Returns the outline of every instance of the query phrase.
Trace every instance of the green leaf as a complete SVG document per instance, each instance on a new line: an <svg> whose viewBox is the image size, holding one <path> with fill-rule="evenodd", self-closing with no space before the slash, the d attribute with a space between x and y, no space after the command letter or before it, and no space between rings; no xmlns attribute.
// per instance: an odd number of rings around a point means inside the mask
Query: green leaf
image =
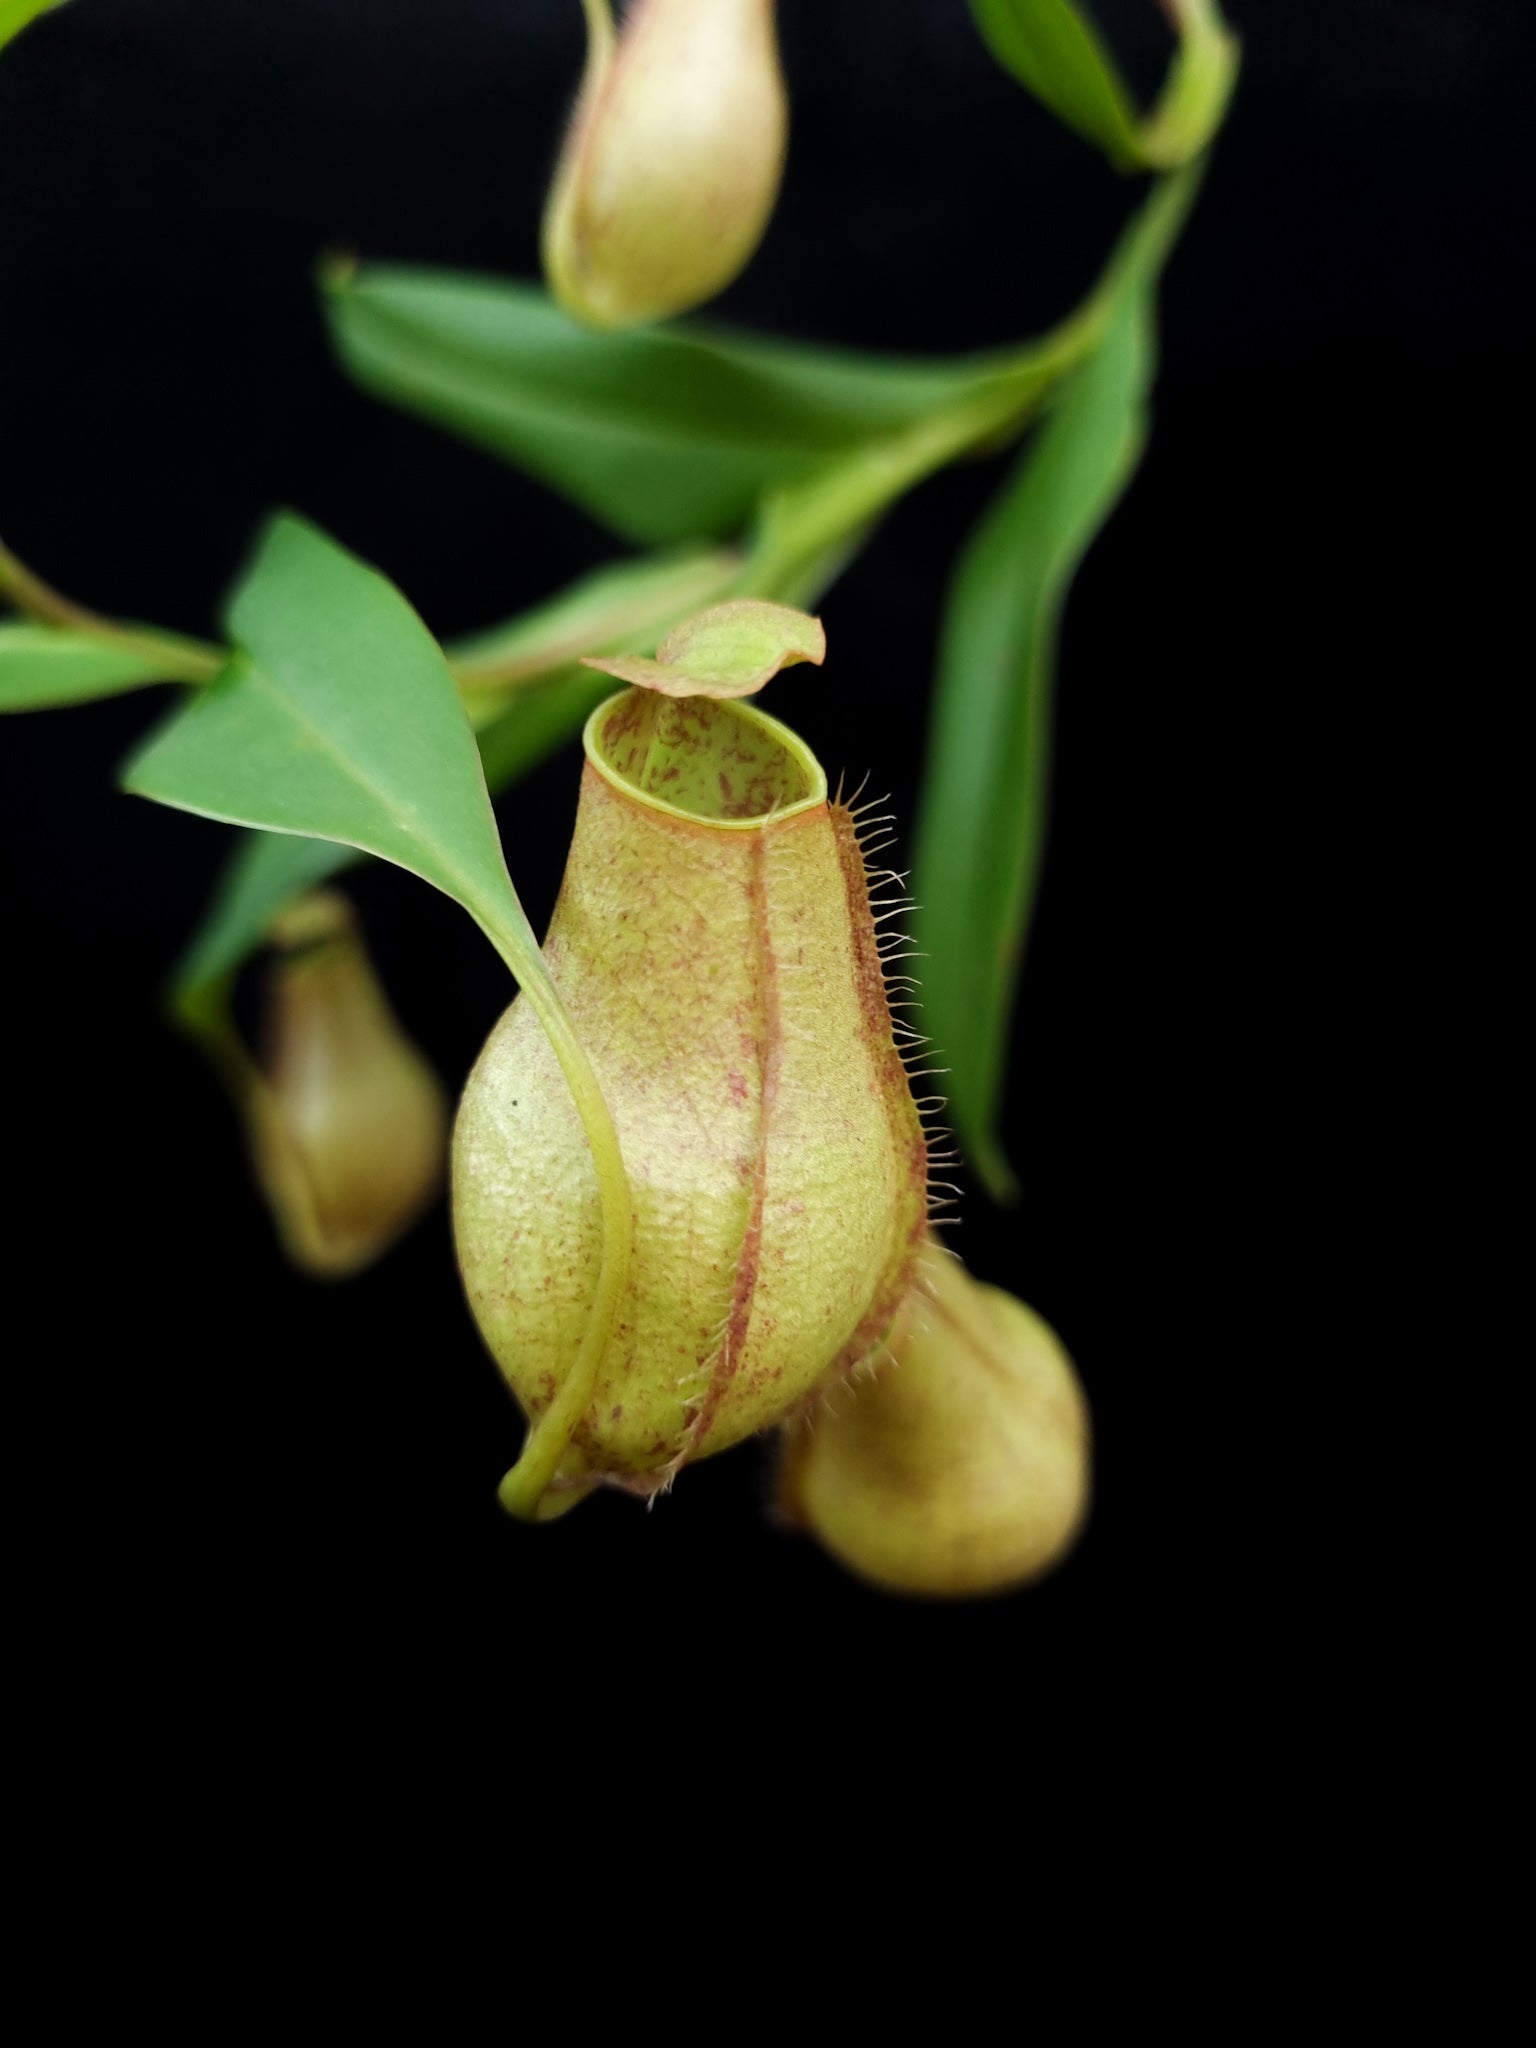
<svg viewBox="0 0 1536 2048"><path fill-rule="evenodd" d="M401 865L444 890L478 922L514 975L549 1039L583 1125L595 1170L602 1221L602 1254L590 1317L560 1394L531 1429L519 1465L503 1484L500 1497L514 1511L533 1516L590 1393L629 1279L633 1202L618 1137L595 1074L549 974L508 876L474 740L445 658L411 608L386 580L307 524L286 515L271 523L227 616L237 651L225 670L130 761L123 780L128 789L180 808L261 828L344 842ZM181 1014L220 1058L219 991L183 997Z"/></svg>
<svg viewBox="0 0 1536 2048"><path fill-rule="evenodd" d="M1217 0L1165 0L1180 40L1158 106L1143 120L1109 53L1077 0L971 0L973 15L993 55L1066 124L1094 143L1121 169L1172 169L1190 161L1208 145L1223 120L1237 75L1238 44L1221 18Z"/></svg>
<svg viewBox="0 0 1536 2048"><path fill-rule="evenodd" d="M352 864L359 856L350 845L263 831L243 836L225 872L206 917L174 974L172 997L179 1010L189 999L233 972L263 942L272 918L297 896ZM516 781L576 734L597 704L613 693L612 681L572 666L551 682L521 690L509 706L476 735L488 786L500 789Z"/></svg>
<svg viewBox="0 0 1536 2048"><path fill-rule="evenodd" d="M488 788L504 789L574 736L613 685L578 666L583 650L625 645L653 645L673 624L728 585L740 562L727 550L692 550L608 565L512 621L455 643L447 652L476 735ZM184 1015L189 999L231 973L261 944L270 921L292 898L349 865L357 855L346 845L263 832L242 838L173 980L173 1001Z"/></svg>
<svg viewBox="0 0 1536 2048"><path fill-rule="evenodd" d="M166 679L163 666L142 655L116 647L87 635L28 621L0 621L0 712L22 711L81 703L111 696Z"/></svg>
<svg viewBox="0 0 1536 2048"><path fill-rule="evenodd" d="M367 389L459 433L561 491L619 534L645 544L732 533L742 527L764 491L798 481L870 439L888 436L962 397L994 371L987 361L948 363L861 356L738 337L696 326L603 335L577 327L534 287L449 273L335 265L323 279L333 338L346 369Z"/></svg>
<svg viewBox="0 0 1536 2048"><path fill-rule="evenodd" d="M221 676L184 706L129 762L123 780L129 790L193 812L275 831L343 842L404 866L459 900L505 954L508 936L535 949L506 871L474 741L444 656L411 608L386 580L304 522L285 515L271 522L226 619L237 651Z"/></svg>
<svg viewBox="0 0 1536 2048"><path fill-rule="evenodd" d="M65 4L65 0L0 0L0 51L33 20L43 13Z"/></svg>
<svg viewBox="0 0 1536 2048"><path fill-rule="evenodd" d="M494 793L509 787L577 735L591 712L614 691L610 677L590 672L572 657L587 648L655 646L666 632L728 586L741 571L740 557L721 549L693 549L606 565L508 623L456 642L447 650L475 731L487 785ZM205 998L261 944L272 918L297 895L329 878L358 857L346 844L255 831L241 837L204 920L173 977L172 1001L184 1022L203 1017ZM811 562L796 595L811 605L842 569L854 544L848 543Z"/></svg>
<svg viewBox="0 0 1536 2048"><path fill-rule="evenodd" d="M973 15L993 55L1066 124L1097 145L1122 169L1142 163L1137 109L1113 61L1082 9L1069 0L971 0Z"/></svg>
<svg viewBox="0 0 1536 2048"><path fill-rule="evenodd" d="M1239 63L1239 44L1223 22L1216 0L1168 0L1180 34L1180 45L1158 104L1142 125L1140 140L1143 160L1151 166L1175 167L1189 161L1207 146L1223 122L1236 81Z"/></svg>
<svg viewBox="0 0 1536 2048"><path fill-rule="evenodd" d="M1052 681L1059 624L1072 576L1133 474L1146 438L1146 397L1154 369L1152 279L1133 273L1096 352L1074 376L964 550L948 596L915 857L915 944L927 956L922 974L925 1023L947 1066L949 1109L957 1137L980 1177L998 1197L1012 1189L1012 1176L996 1134L1013 998L1035 898L1044 844L1050 751Z"/></svg>

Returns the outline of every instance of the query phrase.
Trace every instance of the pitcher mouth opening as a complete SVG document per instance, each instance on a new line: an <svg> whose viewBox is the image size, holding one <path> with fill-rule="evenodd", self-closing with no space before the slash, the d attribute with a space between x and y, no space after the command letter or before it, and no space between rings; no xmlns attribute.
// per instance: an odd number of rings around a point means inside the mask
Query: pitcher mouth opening
<svg viewBox="0 0 1536 2048"><path fill-rule="evenodd" d="M589 718L583 736L586 756L598 773L621 793L662 813L727 829L752 829L825 803L827 795L826 775L806 744L786 726L748 704L700 696L673 698L636 686L605 702Z"/></svg>

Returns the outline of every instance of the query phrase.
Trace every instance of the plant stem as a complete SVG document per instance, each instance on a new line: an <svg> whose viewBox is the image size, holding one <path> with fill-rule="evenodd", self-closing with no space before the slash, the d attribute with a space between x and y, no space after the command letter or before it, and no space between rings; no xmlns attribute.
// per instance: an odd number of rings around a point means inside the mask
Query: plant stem
<svg viewBox="0 0 1536 2048"><path fill-rule="evenodd" d="M1202 167L1193 163L1163 178L1121 239L1095 286L1079 309L1046 336L990 359L964 397L884 441L864 446L808 480L769 499L737 588L772 597L792 582L810 560L865 527L917 483L960 456L1017 437L1057 384L1095 351L1122 291L1136 278L1157 271L1174 242L1198 188Z"/></svg>
<svg viewBox="0 0 1536 2048"><path fill-rule="evenodd" d="M37 620L93 639L156 664L166 680L202 683L212 680L226 664L225 652L204 642L119 625L73 602L44 582L0 542L0 593L20 611Z"/></svg>
<svg viewBox="0 0 1536 2048"><path fill-rule="evenodd" d="M1188 162L1208 146L1223 122L1236 81L1239 58L1238 40L1225 25L1215 0L1164 0L1164 7L1180 39L1164 88L1154 108L1141 124L1139 138L1143 160L1148 166L1169 168Z"/></svg>

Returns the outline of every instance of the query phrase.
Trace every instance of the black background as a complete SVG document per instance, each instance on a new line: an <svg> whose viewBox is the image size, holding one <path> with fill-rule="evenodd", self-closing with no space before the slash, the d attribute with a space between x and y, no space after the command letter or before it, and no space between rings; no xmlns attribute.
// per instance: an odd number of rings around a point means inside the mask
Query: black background
<svg viewBox="0 0 1536 2048"><path fill-rule="evenodd" d="M656 1798L780 1695L831 1742L945 1696L975 1725L1060 1700L1111 1702L1131 1744L1149 1706L1289 1597L1267 1534L1318 1528L1314 1395L1337 1323L1298 1304L1350 1268L1349 1229L1307 1115L1314 1072L1352 1054L1349 977L1373 942L1377 881L1316 858L1343 802L1358 715L1417 703L1411 610L1443 595L1470 510L1460 457L1489 398L1517 375L1512 239L1520 6L1403 0L1232 0L1248 55L1234 118L1168 279L1154 442L1137 484L1078 580L1063 637L1054 841L1019 1014L1007 1130L1026 1193L1009 1214L969 1198L956 1248L1051 1317L1078 1359L1098 1417L1098 1510L1072 1562L1038 1591L973 1607L934 1610L873 1595L764 1521L767 1462L756 1446L694 1469L655 1511L603 1497L547 1531L506 1523L493 1496L521 1428L461 1304L443 1210L371 1276L339 1289L306 1285L279 1261L214 1083L156 1018L156 991L206 900L229 834L114 793L113 768L153 713L145 699L7 721L0 742L6 958L7 1430L20 1627L39 1674L95 1668L122 1698L177 1678L189 1707L259 1698L288 1723L364 1693L387 1720L428 1700L519 1743L557 1732L550 1699L690 1693ZM534 275L543 187L583 48L577 0L77 0L0 59L0 532L37 569L94 607L205 634L265 512L292 504L393 576L443 638L510 615L615 549L583 516L494 462L353 392L328 360L309 280L320 250ZM1137 193L991 65L960 0L786 0L781 15L795 126L785 195L760 256L717 311L788 335L911 351L1003 343L1056 319L1084 289ZM1001 472L994 462L949 472L901 507L824 606L832 658L780 684L772 707L911 818L940 602L952 553ZM370 867L354 888L399 1013L448 1078L462 1077L507 995L502 969L465 918L410 878ZM536 925L554 900L577 780L568 752L499 805L509 863ZM1150 0L1100 6L1144 90L1158 78L1165 38Z"/></svg>

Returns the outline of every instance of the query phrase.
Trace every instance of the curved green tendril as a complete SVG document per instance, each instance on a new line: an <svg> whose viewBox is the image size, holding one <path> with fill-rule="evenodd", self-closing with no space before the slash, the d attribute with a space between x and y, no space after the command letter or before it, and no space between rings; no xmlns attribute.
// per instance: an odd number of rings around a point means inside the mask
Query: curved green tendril
<svg viewBox="0 0 1536 2048"><path fill-rule="evenodd" d="M576 1359L551 1405L530 1430L519 1459L499 1484L499 1498L506 1511L523 1520L550 1519L542 1500L591 1398L599 1366L629 1281L633 1233L632 1199L618 1135L596 1077L532 934L484 927L542 1023L571 1092L591 1146L598 1182L602 1221L602 1248L596 1291Z"/></svg>

